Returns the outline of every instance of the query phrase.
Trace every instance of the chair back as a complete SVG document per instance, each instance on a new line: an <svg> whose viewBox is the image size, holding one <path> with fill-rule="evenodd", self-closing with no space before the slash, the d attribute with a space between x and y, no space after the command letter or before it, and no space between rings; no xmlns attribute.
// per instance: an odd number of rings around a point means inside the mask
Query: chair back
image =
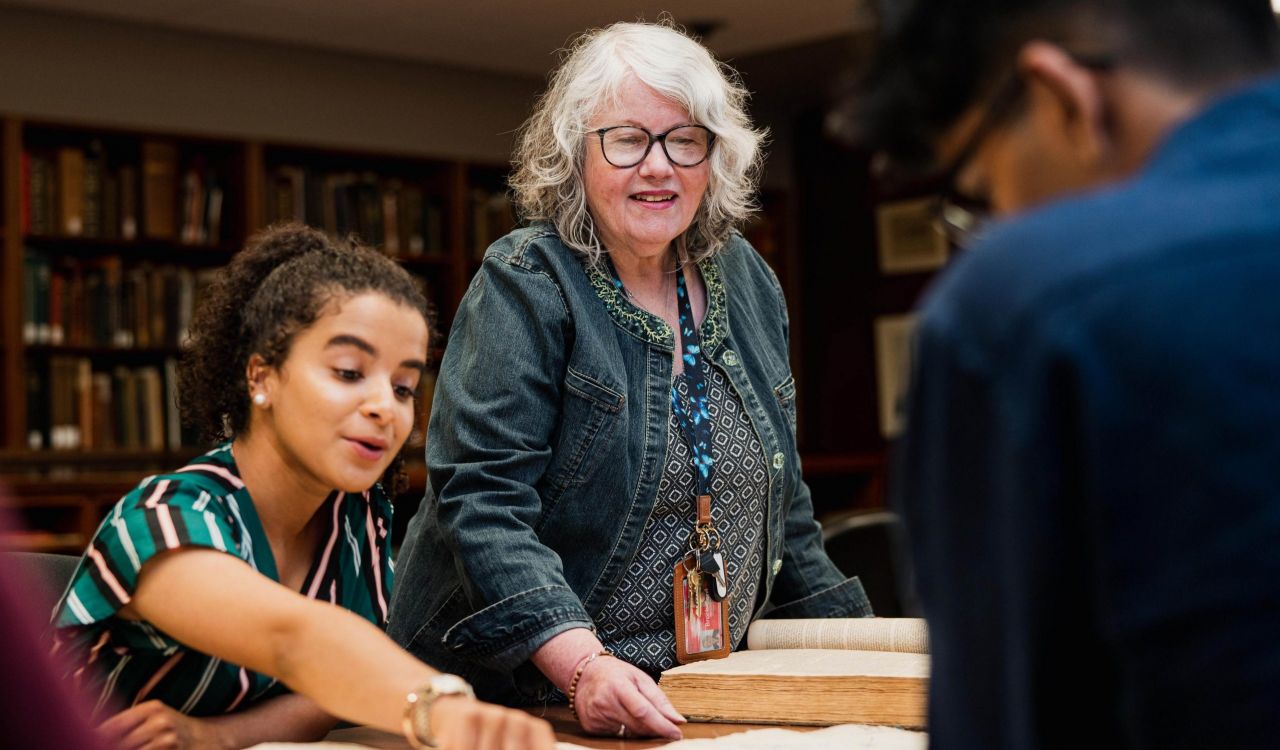
<svg viewBox="0 0 1280 750"><path fill-rule="evenodd" d="M1 555L6 561L6 565L12 562L13 567L18 573L16 581L23 594L38 612L51 615L54 607L62 597L80 561L80 556L64 554L40 552L5 552Z"/></svg>

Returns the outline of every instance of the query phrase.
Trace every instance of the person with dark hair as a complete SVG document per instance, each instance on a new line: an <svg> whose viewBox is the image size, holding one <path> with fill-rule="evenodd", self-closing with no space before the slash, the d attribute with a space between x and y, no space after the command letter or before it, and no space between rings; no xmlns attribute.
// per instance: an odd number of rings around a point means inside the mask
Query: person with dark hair
<svg viewBox="0 0 1280 750"><path fill-rule="evenodd" d="M335 242L315 230L291 224L263 231L218 274L197 311L178 373L183 415L219 446L175 471L146 478L113 507L92 540L55 614L56 648L76 660L73 679L95 697L99 715L117 711L100 729L118 747L243 747L267 740L320 739L334 724L330 715L404 734L411 745L455 748L552 747L549 725L522 713L478 702L463 679L437 672L398 648L384 633L392 578L390 551L391 508L385 489L414 420L414 393L426 365L429 331L428 304L407 272L370 248Z"/></svg>
<svg viewBox="0 0 1280 750"><path fill-rule="evenodd" d="M796 386L789 366L787 308L775 274L736 229L752 212L763 134L752 127L738 76L671 23L619 23L586 32L573 43L519 135L511 186L523 217L531 223L492 244L460 305L441 366L427 447L428 489L402 549L390 634L420 657L467 676L482 696L513 705L565 701L588 733L679 738L683 720L654 681L662 671L684 661L721 656L742 645L751 620L764 615L798 618L871 615L861 581L844 576L826 554L795 444Z"/></svg>
<svg viewBox="0 0 1280 750"><path fill-rule="evenodd" d="M931 157L954 195L964 192L993 209L999 220L985 227L952 202L941 213L958 240L971 243L922 302L906 431L897 450L893 495L905 519L933 656L928 729L938 748L1274 748L1280 726L1280 367L1280 90L1276 22L1268 0L1014 0L960 3L919 0L886 17L882 45L862 105L861 135L906 162Z"/></svg>

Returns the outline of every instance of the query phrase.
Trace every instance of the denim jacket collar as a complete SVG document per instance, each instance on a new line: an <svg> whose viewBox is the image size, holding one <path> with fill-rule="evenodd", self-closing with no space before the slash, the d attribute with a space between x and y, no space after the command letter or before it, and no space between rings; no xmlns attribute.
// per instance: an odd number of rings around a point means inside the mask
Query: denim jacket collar
<svg viewBox="0 0 1280 750"><path fill-rule="evenodd" d="M670 326L660 318L628 301L615 282L599 264L586 264L586 271L592 287L615 323L637 337L668 350L674 350L674 335ZM699 330L705 351L712 351L725 339L728 330L726 293L723 280L715 257L702 260L698 264L707 292L707 312Z"/></svg>

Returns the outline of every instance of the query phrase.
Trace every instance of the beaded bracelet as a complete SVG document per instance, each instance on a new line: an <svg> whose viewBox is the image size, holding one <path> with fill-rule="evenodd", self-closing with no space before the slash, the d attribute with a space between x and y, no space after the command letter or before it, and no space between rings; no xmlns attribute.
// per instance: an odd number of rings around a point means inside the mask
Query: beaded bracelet
<svg viewBox="0 0 1280 750"><path fill-rule="evenodd" d="M583 659L576 669L567 690L567 695L569 708L574 719L578 721L578 716L575 705L575 695L579 681L587 665L600 656L614 656L609 650L600 650L600 651L592 653Z"/></svg>

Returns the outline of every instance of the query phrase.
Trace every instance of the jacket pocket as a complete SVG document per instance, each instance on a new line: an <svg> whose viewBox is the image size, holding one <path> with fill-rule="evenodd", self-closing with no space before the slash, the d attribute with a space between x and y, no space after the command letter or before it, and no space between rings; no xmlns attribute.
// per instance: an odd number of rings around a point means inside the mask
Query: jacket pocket
<svg viewBox="0 0 1280 750"><path fill-rule="evenodd" d="M562 488L586 483L599 462L600 454L617 421L617 415L626 401L623 395L569 367L565 380L565 393L559 434L555 448L555 456L548 475L552 482Z"/></svg>
<svg viewBox="0 0 1280 750"><path fill-rule="evenodd" d="M796 385L793 376L788 375L784 381L773 388L774 395L788 420L793 436L796 431L797 420L796 403Z"/></svg>

